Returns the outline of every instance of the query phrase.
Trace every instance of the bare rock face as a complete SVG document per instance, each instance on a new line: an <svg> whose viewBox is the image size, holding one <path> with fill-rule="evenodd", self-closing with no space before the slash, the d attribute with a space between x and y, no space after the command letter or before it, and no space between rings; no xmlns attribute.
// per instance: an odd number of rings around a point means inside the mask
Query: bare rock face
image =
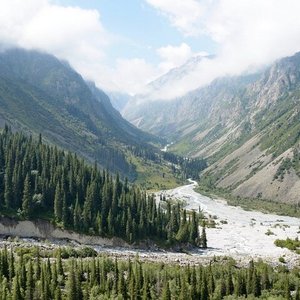
<svg viewBox="0 0 300 300"><path fill-rule="evenodd" d="M200 157L206 157L212 166L201 177L209 177L213 179L216 186L229 189L236 195L254 198L260 198L293 203L300 203L299 189L300 181L300 163L294 160L300 160L300 155L294 159L294 152L300 143L300 52L293 56L284 58L279 60L264 70L255 74L221 78L215 80L210 84L193 91L182 97L167 102L157 101L139 105L130 108L130 102L126 105L131 114L124 113L131 120L136 119L143 120L138 124L144 129L168 138L174 142L170 149L185 156ZM290 159L292 165L285 170L282 164L285 159Z"/></svg>
<svg viewBox="0 0 300 300"><path fill-rule="evenodd" d="M116 238L109 239L96 236L92 236L75 233L76 232L61 229L56 227L50 223L46 221L41 220L31 221L18 221L10 218L2 217L0 220L0 235L9 236L15 236L25 238L30 238L55 239L66 239L75 241L81 244L95 245L108 246L129 246L122 239Z"/></svg>

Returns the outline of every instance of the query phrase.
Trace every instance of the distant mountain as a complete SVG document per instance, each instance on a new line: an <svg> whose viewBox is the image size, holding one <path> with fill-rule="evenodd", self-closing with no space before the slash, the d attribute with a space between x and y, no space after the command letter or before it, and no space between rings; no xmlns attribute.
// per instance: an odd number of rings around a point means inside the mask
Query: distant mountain
<svg viewBox="0 0 300 300"><path fill-rule="evenodd" d="M162 76L151 82L147 85L143 94L136 95L129 100L124 107L121 112L124 117L139 128L143 128L147 131L154 132L160 135L166 133L168 139L170 137L168 132L173 132L173 123L171 119L178 120L177 111L176 106L180 103L179 105L185 105L184 100L186 96L168 100L163 99L167 90L173 95L172 89L177 91L181 89L181 81L184 80L186 81L189 76L198 72L202 62L213 58L213 56L203 56L199 55L191 58L181 66L172 69ZM169 122L164 122L165 118L171 118Z"/></svg>
<svg viewBox="0 0 300 300"><path fill-rule="evenodd" d="M196 157L200 156L208 158L211 166L204 174L203 179L215 186L226 188L236 195L254 198L263 198L279 201L300 202L300 56L300 52L293 56L281 59L265 70L252 75L220 78L207 85L173 101L155 101L126 108L124 116L144 130L166 137L171 141L175 142L171 149L177 153Z"/></svg>
<svg viewBox="0 0 300 300"><path fill-rule="evenodd" d="M139 130L122 118L118 111L113 108L107 95L92 84L87 82L65 62L59 60L53 56L33 51L27 51L20 49L12 49L0 53L0 126L7 122L15 130L21 129L26 132L36 135L40 133L51 143L76 152L91 161L96 160L104 167L114 171L118 171L127 176L134 177L135 172L134 168L128 161L126 154L127 149L137 148L148 149L153 148L147 142L156 143L158 139Z"/></svg>
<svg viewBox="0 0 300 300"><path fill-rule="evenodd" d="M192 57L188 60L182 65L178 67L172 69L157 79L151 82L147 85L147 89L149 94L153 93L154 91L158 91L158 92L166 86L170 86L176 84L176 82L181 80L192 73L198 70L199 66L203 61L204 60L211 59L214 57L212 56L205 56L200 55Z"/></svg>
<svg viewBox="0 0 300 300"><path fill-rule="evenodd" d="M111 103L114 108L120 112L124 109L127 104L132 98L133 97L125 93L115 92L107 92L108 97L109 95L110 101Z"/></svg>

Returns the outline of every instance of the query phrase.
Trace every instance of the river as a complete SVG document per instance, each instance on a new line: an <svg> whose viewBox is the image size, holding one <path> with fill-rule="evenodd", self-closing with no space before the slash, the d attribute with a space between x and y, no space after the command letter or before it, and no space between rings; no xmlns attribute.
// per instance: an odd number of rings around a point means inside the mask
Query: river
<svg viewBox="0 0 300 300"><path fill-rule="evenodd" d="M267 214L256 211L247 211L239 207L229 206L225 200L217 200L201 195L193 190L198 184L194 181L190 180L190 184L186 185L164 192L167 197L171 197L183 200L187 203L186 208L190 210L193 209L197 210L201 208L207 216L209 216L217 222L216 228L207 228L208 244L210 248L206 251L206 255L231 255L235 257L258 257L278 260L279 256L284 256L289 260L294 260L300 257L286 249L278 248L273 244L276 239L296 238L300 232L300 220L296 218L271 214Z"/></svg>

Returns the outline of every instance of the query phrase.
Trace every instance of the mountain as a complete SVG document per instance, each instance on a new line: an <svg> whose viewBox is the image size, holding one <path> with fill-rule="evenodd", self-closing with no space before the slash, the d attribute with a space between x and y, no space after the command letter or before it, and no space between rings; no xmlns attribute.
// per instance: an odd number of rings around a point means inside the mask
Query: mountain
<svg viewBox="0 0 300 300"><path fill-rule="evenodd" d="M205 60L213 59L213 56L203 56L199 55L189 59L187 62L180 66L172 69L157 79L151 82L147 85L143 94L136 95L127 101L126 104L121 111L123 116L137 126L160 134L165 125L162 121L162 114L173 107L173 103L177 103L176 99L171 99L170 101L164 100L163 102L163 95L170 97L171 95L181 91L181 82L183 79L186 83L189 77L198 72L201 63ZM172 109L172 113L176 112ZM155 119L155 123L151 121ZM176 89L176 92L172 91Z"/></svg>
<svg viewBox="0 0 300 300"><path fill-rule="evenodd" d="M53 56L35 51L26 51L22 49L12 49L0 53L0 125L2 126L6 123L12 126L13 130L22 130L37 136L40 132L46 140L51 143L75 152L91 161L97 160L102 166L114 172L119 172L132 178L135 176L135 167L128 162L127 153L130 149L140 148L148 150L154 148L147 143L158 143L160 139L139 130L121 117L120 113L113 108L107 95L93 84L85 81L78 73L71 68L67 62L61 61Z"/></svg>
<svg viewBox="0 0 300 300"><path fill-rule="evenodd" d="M166 137L175 144L170 148L178 153L194 157L206 157L210 163L210 167L203 173L202 180L207 184L228 190L234 195L243 197L258 198L295 203L299 203L300 181L300 145L300 52L293 56L280 59L264 70L255 74L221 78L214 80L211 84L193 91L182 97L167 102L155 101L140 105L136 109L132 109L130 114L125 111L125 116L144 130Z"/></svg>
<svg viewBox="0 0 300 300"><path fill-rule="evenodd" d="M177 82L189 76L193 73L198 71L199 68L201 63L205 60L209 60L213 58L215 56L209 55L205 56L201 55L197 55L189 59L182 65L178 67L172 69L157 79L149 83L146 88L149 97L153 98L153 94L156 92L160 92L162 90L166 87L174 86Z"/></svg>
<svg viewBox="0 0 300 300"><path fill-rule="evenodd" d="M125 107L130 100L133 97L128 94L119 92L107 92L108 97L109 95L110 101L113 107L117 110L121 112Z"/></svg>

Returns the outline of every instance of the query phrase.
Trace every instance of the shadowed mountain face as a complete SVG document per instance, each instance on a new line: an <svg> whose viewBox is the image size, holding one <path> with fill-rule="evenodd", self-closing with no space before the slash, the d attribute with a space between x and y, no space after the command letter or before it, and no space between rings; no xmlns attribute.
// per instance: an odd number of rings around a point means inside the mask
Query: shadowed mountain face
<svg viewBox="0 0 300 300"><path fill-rule="evenodd" d="M132 178L136 175L134 169L127 160L124 153L130 148L139 147L149 149L148 142L158 142L156 138L139 130L122 118L120 114L113 108L107 95L92 84L88 83L65 62L59 60L53 56L33 51L27 51L19 49L12 49L0 54L0 126L7 122L15 131L20 129L35 135L42 133L45 139L57 145L76 152L92 161L96 160L103 166L113 171L117 171Z"/></svg>
<svg viewBox="0 0 300 300"><path fill-rule="evenodd" d="M154 101L138 105L129 102L123 114L126 118L144 130L161 135L176 143L170 148L178 153L190 156L204 156L209 159L211 166L205 173L203 179L215 186L229 189L232 193L242 196L264 198L280 201L300 202L300 156L299 152L300 130L300 52L293 56L281 59L265 70L250 76L229 77L217 79L209 85L191 92L184 96L172 101Z"/></svg>

